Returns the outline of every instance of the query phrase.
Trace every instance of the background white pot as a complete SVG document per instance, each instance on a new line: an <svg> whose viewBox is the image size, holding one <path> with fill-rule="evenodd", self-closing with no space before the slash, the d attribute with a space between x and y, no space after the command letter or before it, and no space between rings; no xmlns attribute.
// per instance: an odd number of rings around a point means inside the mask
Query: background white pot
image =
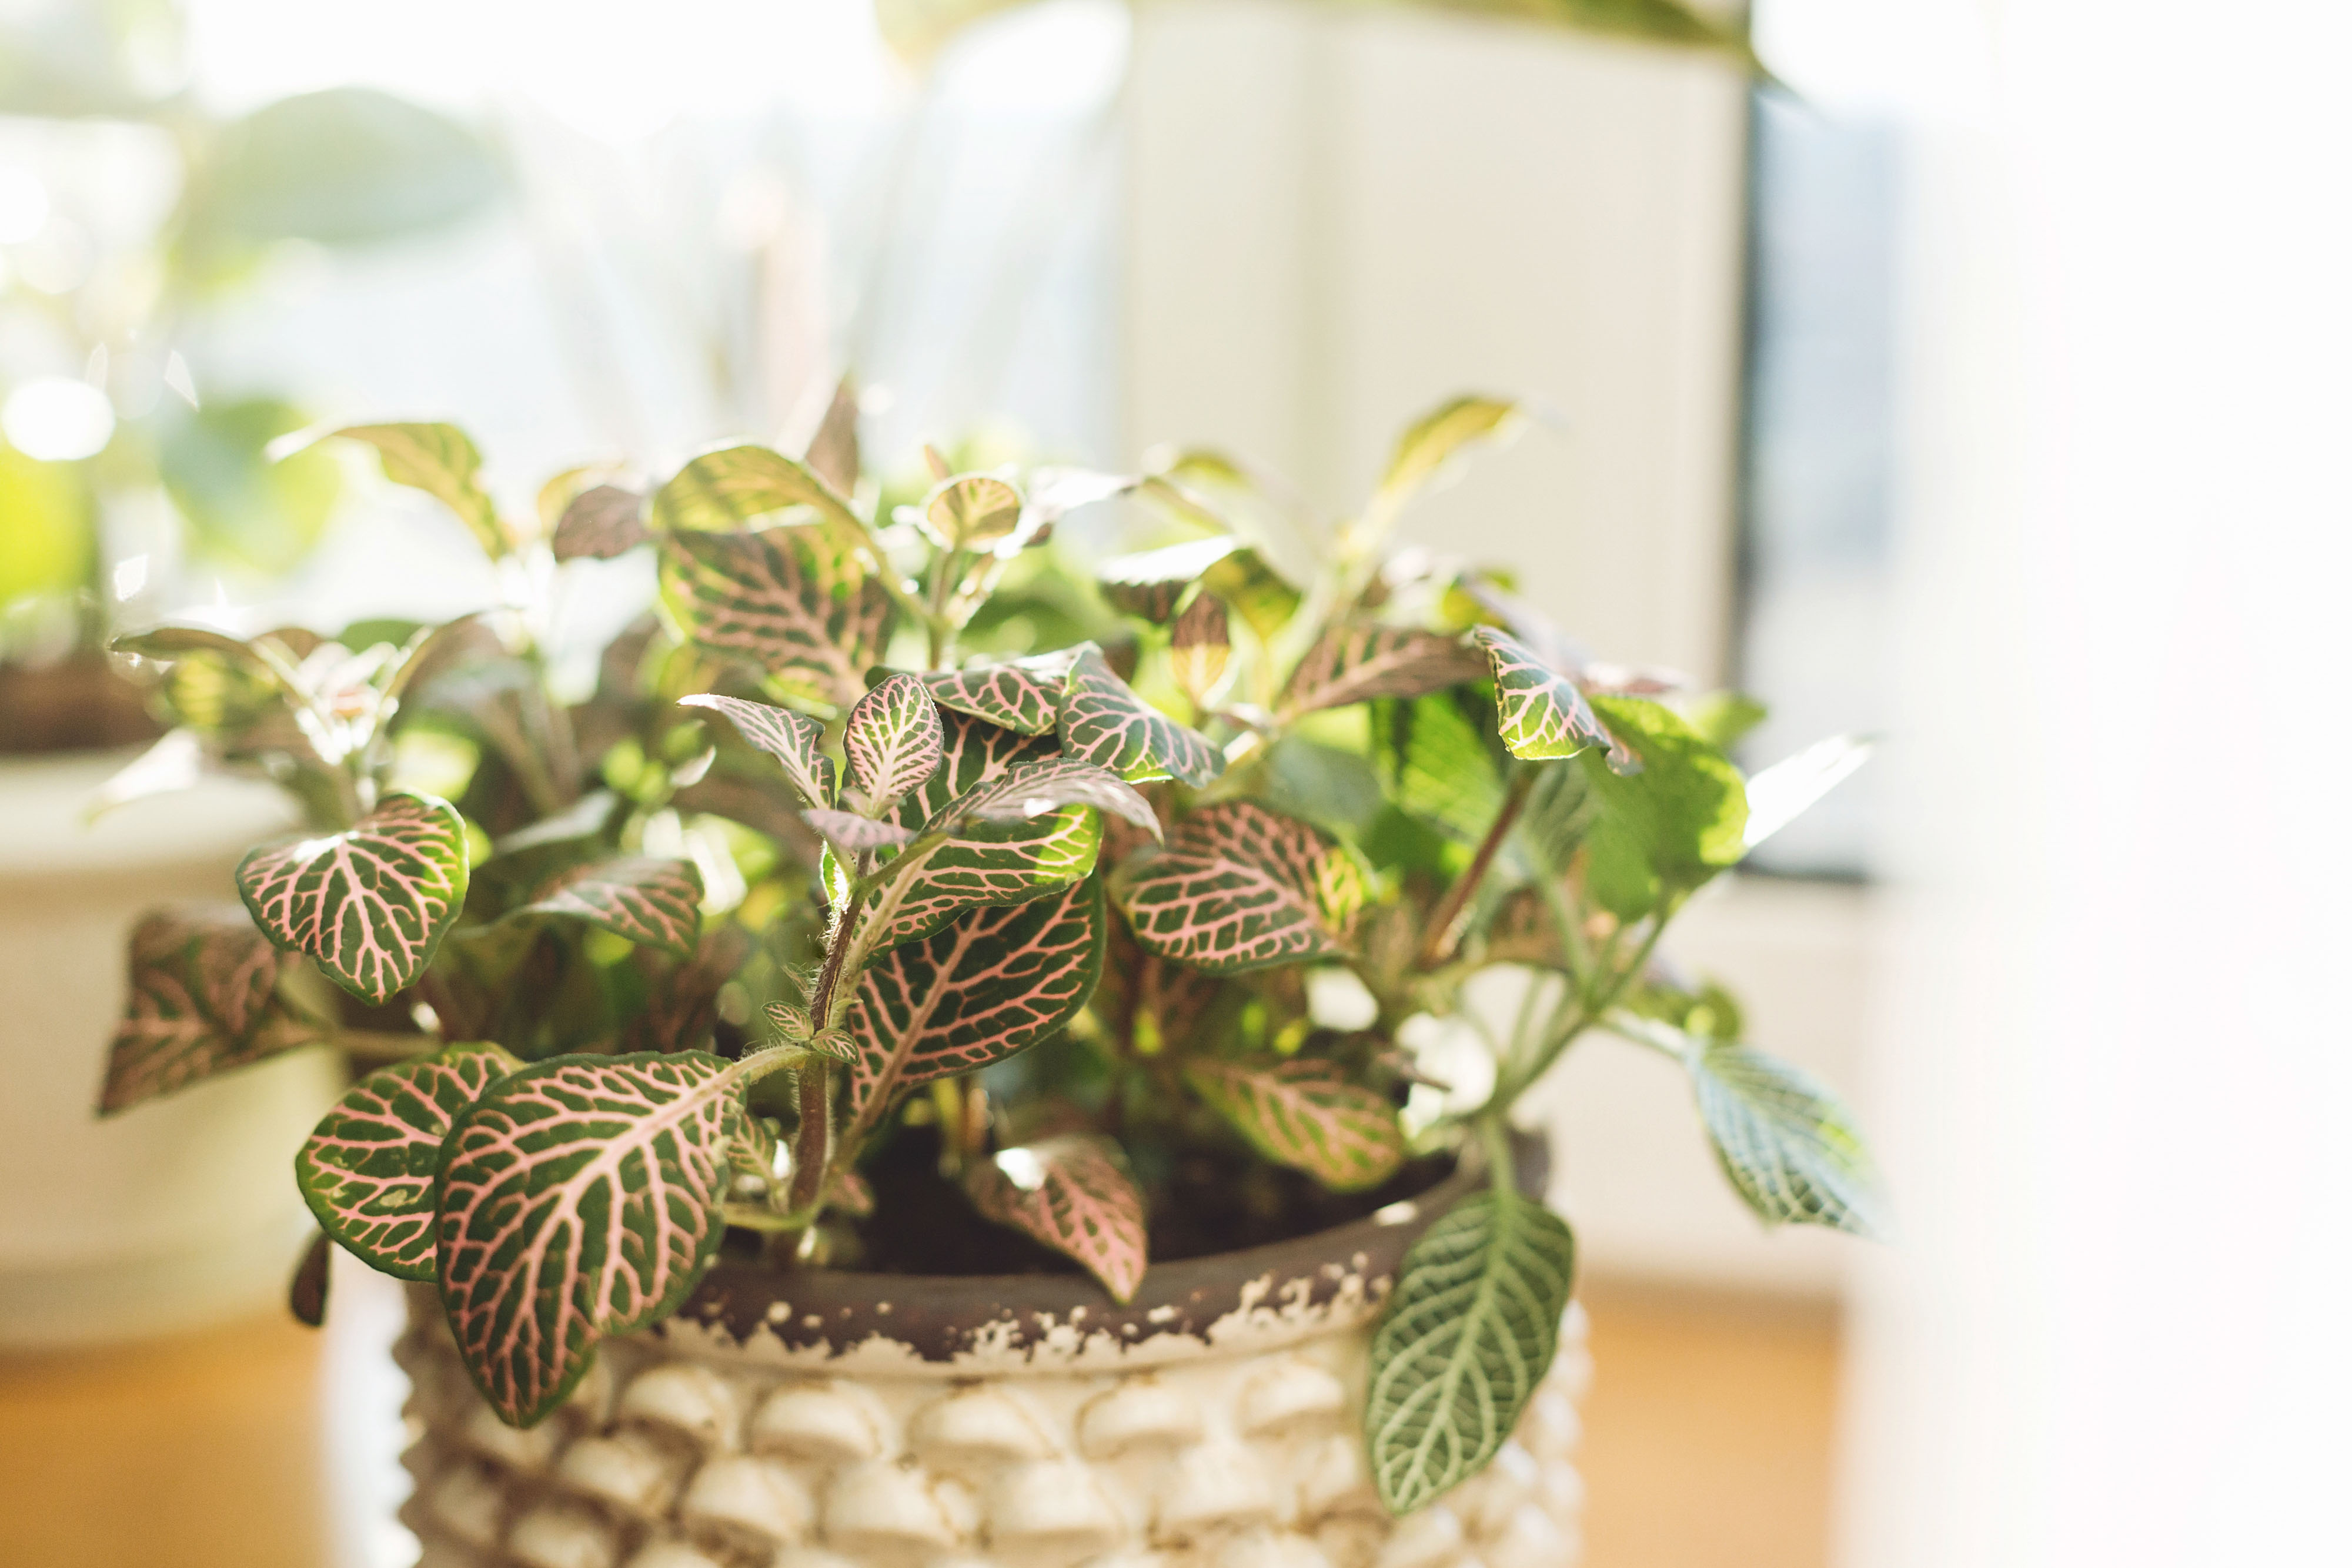
<svg viewBox="0 0 2352 1568"><path fill-rule="evenodd" d="M0 762L0 1067L9 1089L0 1107L0 1348L100 1342L193 1327L253 1309L281 1294L310 1225L291 1176L292 1155L338 1089L333 1067L322 1051L299 1051L100 1122L93 1113L110 1037L124 999L127 934L143 910L170 901L235 898L231 872L247 847L291 822L275 790L222 782L127 805L89 825L83 821L92 792L130 754L80 755Z"/></svg>
<svg viewBox="0 0 2352 1568"><path fill-rule="evenodd" d="M1367 1472L1360 1418L1372 1327L1405 1246L1460 1189L1451 1182L1427 1198L1317 1236L1234 1254L1152 1266L1131 1306L1120 1308L1089 1281L1069 1276L924 1278L719 1264L681 1313L659 1330L611 1342L565 1407L527 1432L502 1427L467 1379L434 1291L416 1287L399 1356L416 1385L409 1413L423 1435L405 1458L417 1489L403 1516L425 1544L422 1568L1567 1568L1579 1557L1582 1484L1569 1462L1580 1430L1573 1402L1589 1375L1581 1308L1571 1307L1551 1376L1492 1466L1432 1506L1401 1521L1381 1509Z"/></svg>

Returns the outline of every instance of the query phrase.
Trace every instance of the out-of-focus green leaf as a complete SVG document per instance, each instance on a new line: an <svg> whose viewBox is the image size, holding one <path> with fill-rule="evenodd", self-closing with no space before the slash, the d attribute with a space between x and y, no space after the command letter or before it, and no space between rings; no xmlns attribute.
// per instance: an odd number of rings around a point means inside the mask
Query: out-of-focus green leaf
<svg viewBox="0 0 2352 1568"><path fill-rule="evenodd" d="M86 482L79 465L37 461L0 442L0 609L36 593L70 593L88 585L95 569L94 516Z"/></svg>
<svg viewBox="0 0 2352 1568"><path fill-rule="evenodd" d="M192 256L207 265L274 240L306 239L330 246L376 243L454 224L482 212L499 192L501 175L486 145L466 127L413 103L371 89L341 88L279 99L224 129L193 179L184 210L184 241Z"/></svg>
<svg viewBox="0 0 2352 1568"><path fill-rule="evenodd" d="M186 522L193 552L270 575L289 571L316 547L341 488L339 466L331 455L313 447L273 465L265 455L269 443L306 423L299 411L274 399L259 398L211 403L171 423L163 436L160 454L165 489Z"/></svg>
<svg viewBox="0 0 2352 1568"><path fill-rule="evenodd" d="M455 425L439 423L402 423L344 427L331 434L367 443L380 452L387 479L433 495L459 517L485 553L495 559L508 555L514 546L493 502L479 482L481 457L470 436ZM286 442L273 444L273 452L285 449Z"/></svg>
<svg viewBox="0 0 2352 1568"><path fill-rule="evenodd" d="M1691 727L1718 749L1728 753L1769 714L1765 705L1749 695L1728 689L1707 694L1686 705L1684 715Z"/></svg>
<svg viewBox="0 0 2352 1568"><path fill-rule="evenodd" d="M1441 692L1408 701L1381 700L1371 705L1373 758L1390 798L1410 815L1435 825L1465 842L1475 842L1485 834L1503 803L1505 786L1500 761L1496 754L1491 717L1482 726L1465 707L1473 699L1463 694Z"/></svg>
<svg viewBox="0 0 2352 1568"><path fill-rule="evenodd" d="M1641 772L1623 776L1609 768L1599 747L1578 756L1599 809L1587 832L1587 888L1591 896L1620 919L1633 920L1653 911L1664 892L1694 889L1744 855L1748 805L1743 780L1737 768L1685 720L1658 704L1637 698L1598 696L1591 701L1612 733L1641 758Z"/></svg>

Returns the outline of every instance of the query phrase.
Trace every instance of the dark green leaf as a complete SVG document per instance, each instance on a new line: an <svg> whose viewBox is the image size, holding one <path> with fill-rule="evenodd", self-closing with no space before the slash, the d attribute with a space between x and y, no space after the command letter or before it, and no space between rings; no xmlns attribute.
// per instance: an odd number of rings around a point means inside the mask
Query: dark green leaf
<svg viewBox="0 0 2352 1568"><path fill-rule="evenodd" d="M1081 651L1070 672L1059 715L1059 732L1065 752L1135 781L1171 776L1195 787L1204 786L1223 771L1224 756L1203 736L1160 713L1112 672L1099 650L1088 645Z"/></svg>
<svg viewBox="0 0 2352 1568"><path fill-rule="evenodd" d="M394 792L357 824L343 832L291 839L250 852L237 869L237 885L255 923L279 945L309 955L341 988L371 1004L381 1004L418 977L463 904L469 874L465 826L454 808L430 797Z"/></svg>

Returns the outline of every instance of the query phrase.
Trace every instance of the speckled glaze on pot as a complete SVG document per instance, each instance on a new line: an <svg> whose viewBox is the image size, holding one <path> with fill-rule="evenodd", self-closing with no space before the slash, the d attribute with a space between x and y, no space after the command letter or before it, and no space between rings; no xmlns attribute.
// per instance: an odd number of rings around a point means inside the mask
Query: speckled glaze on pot
<svg viewBox="0 0 2352 1568"><path fill-rule="evenodd" d="M932 1278L719 1265L679 1316L655 1331L609 1342L570 1402L536 1429L502 1427L468 1384L431 1291L417 1290L398 1355L415 1383L409 1413L423 1433L404 1458L417 1488L403 1516L424 1543L423 1568L1564 1568L1579 1557L1576 1400L1589 1374L1581 1308L1570 1308L1557 1364L1517 1434L1488 1469L1415 1516L1392 1521L1372 1494L1359 1426L1372 1328L1405 1249L1470 1183L1458 1174L1416 1200L1318 1235L1252 1250L1153 1266L1132 1304L1122 1309L1089 1281L1066 1276Z"/></svg>

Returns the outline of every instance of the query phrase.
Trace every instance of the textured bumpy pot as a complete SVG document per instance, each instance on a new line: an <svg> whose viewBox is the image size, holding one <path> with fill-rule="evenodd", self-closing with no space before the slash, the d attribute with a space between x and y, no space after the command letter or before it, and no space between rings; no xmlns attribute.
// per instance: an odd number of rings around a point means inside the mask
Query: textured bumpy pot
<svg viewBox="0 0 2352 1568"><path fill-rule="evenodd" d="M610 1342L570 1403L536 1429L502 1427L469 1386L431 1291L417 1290L399 1355L415 1383L411 1415L423 1434L405 1457L416 1486L404 1514L431 1568L1564 1568L1579 1556L1576 1397L1588 1373L1581 1308L1571 1308L1554 1371L1494 1465L1416 1516L1392 1521L1372 1494L1360 1426L1372 1327L1406 1246L1466 1186L1459 1175L1419 1199L1321 1234L1258 1249L1154 1266L1128 1308L1072 1276L932 1278L719 1266L679 1316L657 1331Z"/></svg>
<svg viewBox="0 0 2352 1568"><path fill-rule="evenodd" d="M325 1052L303 1051L234 1073L100 1122L94 1114L110 1041L124 1001L127 938L139 915L159 904L236 898L231 874L246 846L288 826L288 809L274 790L216 780L170 797L131 802L91 824L84 819L95 790L131 754L82 754L0 761L0 1065L7 1084L0 1113L0 1349L142 1337L261 1310L278 1299L312 1224L288 1175L293 1155L340 1087Z"/></svg>

